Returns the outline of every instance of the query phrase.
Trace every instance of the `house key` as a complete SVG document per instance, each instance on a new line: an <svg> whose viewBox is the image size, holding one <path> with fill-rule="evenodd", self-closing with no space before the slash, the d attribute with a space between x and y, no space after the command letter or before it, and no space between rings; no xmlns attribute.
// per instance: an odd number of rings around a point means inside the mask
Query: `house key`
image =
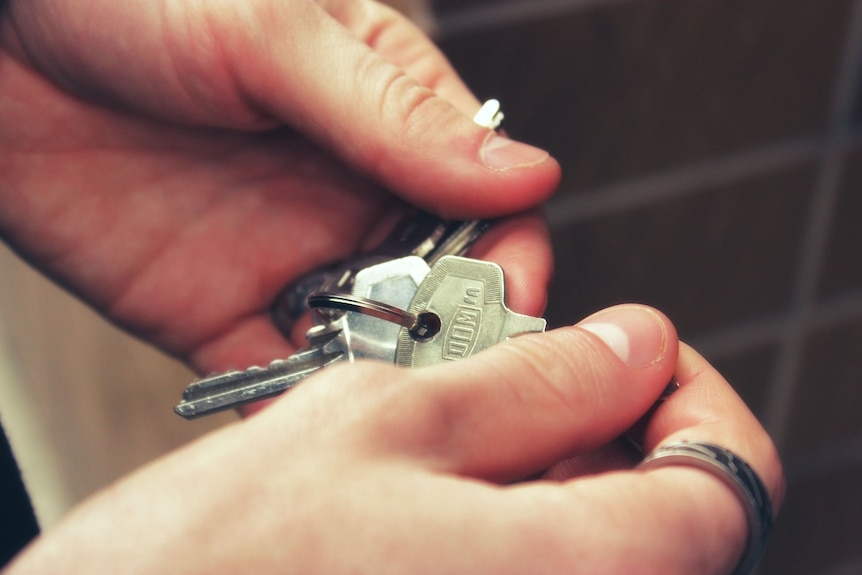
<svg viewBox="0 0 862 575"><path fill-rule="evenodd" d="M418 336L415 329L402 328L399 333L395 359L397 366L416 367L463 359L517 335L534 332L543 332L546 328L546 320L512 312L505 304L503 269L495 263L454 256L445 256L436 263L420 285L406 312L416 317L420 325L439 326L435 333Z"/></svg>

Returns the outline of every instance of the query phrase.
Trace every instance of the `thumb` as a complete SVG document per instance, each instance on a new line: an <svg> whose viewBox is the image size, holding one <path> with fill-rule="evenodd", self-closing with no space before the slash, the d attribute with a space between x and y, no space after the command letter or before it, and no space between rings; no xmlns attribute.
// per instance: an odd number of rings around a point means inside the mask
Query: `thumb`
<svg viewBox="0 0 862 575"><path fill-rule="evenodd" d="M443 56L422 33L393 11L367 0L259 0L243 2L165 3L134 4L96 0L85 3L21 2L9 5L9 38L4 38L3 46L66 89L85 98L188 124L248 129L287 124L414 204L450 218L487 217L522 211L538 204L554 190L560 175L558 164L544 151L504 138L471 122L473 99Z"/></svg>
<svg viewBox="0 0 862 575"><path fill-rule="evenodd" d="M427 51L428 40L417 29L413 35L403 34L403 25L389 12L373 8L374 3L356 2L348 20L365 38L358 36L313 1L274 5L257 15L256 34L244 34L228 47L227 54L236 60L228 65L237 72L240 88L248 93L248 99L331 150L348 163L401 194L409 202L448 217L483 217L523 210L540 202L554 190L559 178L559 167L547 152L500 136L478 125L438 93L420 82L371 47L391 28L399 26L400 50L422 49L426 53L424 79L435 76L426 69L435 69L442 78L455 75L440 53ZM459 98L460 107L466 107L465 98ZM437 85L453 84L438 79ZM365 7L361 17L354 13Z"/></svg>
<svg viewBox="0 0 862 575"><path fill-rule="evenodd" d="M543 334L521 336L457 364L416 370L421 381L409 387L420 397L426 413L432 414L430 422L413 423L412 429L426 427L430 440L414 432L404 437L408 442L418 439L419 455L428 457L428 444L436 442L437 450L431 450L444 471L499 480L509 480L539 472L565 457L599 448L623 433L652 406L673 375L679 345L674 327L664 315L651 308L637 305L622 305L594 314L577 325ZM407 410L414 418L421 408Z"/></svg>

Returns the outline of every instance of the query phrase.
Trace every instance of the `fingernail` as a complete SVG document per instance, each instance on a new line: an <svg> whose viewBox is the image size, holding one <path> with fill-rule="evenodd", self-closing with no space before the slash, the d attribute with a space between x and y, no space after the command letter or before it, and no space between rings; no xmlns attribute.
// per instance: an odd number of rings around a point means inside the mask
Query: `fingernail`
<svg viewBox="0 0 862 575"><path fill-rule="evenodd" d="M483 163L488 167L495 170L506 170L525 167L538 164L550 157L547 151L491 133L486 140L480 153Z"/></svg>
<svg viewBox="0 0 862 575"><path fill-rule="evenodd" d="M594 334L606 344L624 363L633 368L645 367L659 360L663 355L666 344L665 324L657 314L649 308L627 305L601 311L582 321L577 326Z"/></svg>

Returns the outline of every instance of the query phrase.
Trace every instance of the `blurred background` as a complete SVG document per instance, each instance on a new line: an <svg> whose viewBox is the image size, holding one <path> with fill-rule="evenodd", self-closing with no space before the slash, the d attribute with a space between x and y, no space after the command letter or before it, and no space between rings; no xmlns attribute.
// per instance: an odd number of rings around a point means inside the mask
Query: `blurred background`
<svg viewBox="0 0 862 575"><path fill-rule="evenodd" d="M833 575L862 574L862 191L862 0L406 0L393 3L428 29L480 99L500 98L510 134L548 149L562 162L564 177L560 192L547 208L558 264L547 315L552 326L572 323L596 309L624 301L639 301L661 307L676 323L683 339L695 345L728 377L773 435L783 454L789 481L788 500L758 573ZM229 415L188 423L173 415L171 407L192 374L149 348L122 335L4 251L0 253L0 401L4 424L20 457L44 523L50 523L76 501L163 452L233 418Z"/></svg>

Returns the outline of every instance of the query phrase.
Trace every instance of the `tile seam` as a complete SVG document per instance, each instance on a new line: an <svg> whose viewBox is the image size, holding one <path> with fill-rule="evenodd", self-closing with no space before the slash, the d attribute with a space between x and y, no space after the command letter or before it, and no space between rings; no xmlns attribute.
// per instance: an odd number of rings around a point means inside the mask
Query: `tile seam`
<svg viewBox="0 0 862 575"><path fill-rule="evenodd" d="M528 1L510 0L499 0L495 3L437 12L436 19L438 38L449 38L515 23L544 18L565 13L572 13L605 6L633 2L637 0L532 0Z"/></svg>
<svg viewBox="0 0 862 575"><path fill-rule="evenodd" d="M758 346L780 343L794 318L788 314L778 314L745 322L700 336L693 337L689 342L708 358L720 358L730 356ZM862 320L862 290L840 295L812 307L806 317L805 331L826 329Z"/></svg>
<svg viewBox="0 0 862 575"><path fill-rule="evenodd" d="M807 317L814 303L817 285L828 244L830 228L838 198L845 159L852 144L850 124L855 93L862 71L862 0L855 0L852 5L850 17L846 32L845 44L836 78L826 143L819 173L812 191L812 209L806 226L793 293L792 314L769 386L765 425L778 445L782 447L785 442L799 382L799 374L807 329Z"/></svg>
<svg viewBox="0 0 862 575"><path fill-rule="evenodd" d="M862 555L858 556L858 557L847 559L836 565L834 565L819 573L819 575L857 575L862 572Z"/></svg>
<svg viewBox="0 0 862 575"><path fill-rule="evenodd" d="M610 213L618 212L704 192L716 186L743 180L817 160L822 152L823 140L816 137L806 137L767 145L700 163L693 164L614 183L601 187L558 197L549 201L546 212L551 229L558 229L574 223Z"/></svg>

